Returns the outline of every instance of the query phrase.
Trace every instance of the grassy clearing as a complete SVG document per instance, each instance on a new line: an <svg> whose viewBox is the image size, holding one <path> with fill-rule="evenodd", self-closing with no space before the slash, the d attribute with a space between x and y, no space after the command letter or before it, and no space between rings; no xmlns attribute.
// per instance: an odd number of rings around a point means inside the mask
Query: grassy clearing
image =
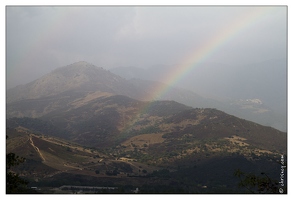
<svg viewBox="0 0 293 200"><path fill-rule="evenodd" d="M74 108L77 108L81 106L85 105L89 102L95 99L103 97L108 97L113 95L113 94L106 92L97 91L92 93L87 94L84 98L81 98L76 100L72 103L70 104L74 106Z"/></svg>
<svg viewBox="0 0 293 200"><path fill-rule="evenodd" d="M158 133L160 134L144 134L136 136L133 137L122 143L121 145L126 146L126 147L136 145L134 146L141 147L145 147L152 144L155 144L164 142L166 140L162 137L163 135L163 133Z"/></svg>
<svg viewBox="0 0 293 200"><path fill-rule="evenodd" d="M225 139L229 140L231 143L236 144L240 146L249 146L249 144L243 141L245 141L248 139L241 137L237 136L233 136L231 137L226 137Z"/></svg>

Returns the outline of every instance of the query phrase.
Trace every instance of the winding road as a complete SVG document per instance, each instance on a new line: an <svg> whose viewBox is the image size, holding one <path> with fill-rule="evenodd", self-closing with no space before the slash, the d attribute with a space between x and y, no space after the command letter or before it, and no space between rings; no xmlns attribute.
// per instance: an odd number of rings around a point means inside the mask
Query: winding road
<svg viewBox="0 0 293 200"><path fill-rule="evenodd" d="M43 162L46 161L44 157L37 146L35 146L33 140L32 141L32 137L30 134L30 139L29 137L30 143L39 155L41 158Z"/></svg>

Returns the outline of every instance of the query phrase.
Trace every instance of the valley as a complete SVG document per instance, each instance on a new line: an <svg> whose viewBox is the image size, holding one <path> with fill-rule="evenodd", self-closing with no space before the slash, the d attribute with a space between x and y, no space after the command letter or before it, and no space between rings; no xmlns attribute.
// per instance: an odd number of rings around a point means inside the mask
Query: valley
<svg viewBox="0 0 293 200"><path fill-rule="evenodd" d="M148 90L130 82L101 68L96 67L85 62L79 62L53 71L37 80L22 86L12 89L7 92L6 147L6 153L12 152L26 159L25 163L13 167L13 171L29 181L29 186L40 188L42 193L73 193L67 186L82 188L86 186L96 188L96 193L133 193L138 188L140 193L250 193L246 189L238 186L240 181L233 173L238 170L262 177L264 172L274 181L279 179L280 158L287 155L287 133L282 131L231 115L217 109L188 106L173 100L165 100L143 99L147 94ZM117 188L109 190L97 189L105 187ZM253 103L260 103L252 99Z"/></svg>
<svg viewBox="0 0 293 200"><path fill-rule="evenodd" d="M7 151L11 151L26 158L27 162L16 170L25 177L29 177L32 186L37 186L44 189L49 193L55 192L54 188L58 188L64 185L73 185L72 181L79 177L80 182L76 185L87 185L92 182L93 186L101 187L103 186L125 188L124 181L131 185L133 190L135 187L144 188L147 184L158 185L168 185L173 181L179 180L185 176L179 175L187 170L197 176L196 180L193 184L193 189L183 191L187 192L198 193L203 192L202 184L207 185L212 188L205 191L214 191L214 183L203 181L204 177L209 180L206 176L207 171L211 170L215 170L214 167L227 167L232 164L235 165L228 177L233 178L233 173L238 167L247 170L258 163L262 163L270 164L271 167L262 168L262 170L270 171L279 164L273 164L279 160L281 153L275 149L267 150L257 148L247 142L247 139L236 135L228 137L219 138L218 140L208 139L201 139L189 140L188 137L192 137L192 134L187 134L180 138L169 140L162 134L144 134L132 137L118 145L114 147L105 149L91 148L72 143L66 140L40 134L35 134L27 130L25 132L20 127L13 130L8 130ZM212 162L221 159L231 159L226 163L216 164ZM233 182L228 181L229 188L236 182L236 178ZM21 141L18 145L12 144L12 142ZM196 174L203 170L206 171L204 174ZM236 192L238 187L232 187ZM243 160L238 164L238 159ZM245 192L242 189L237 192ZM86 183L85 180L92 180Z"/></svg>
<svg viewBox="0 0 293 200"><path fill-rule="evenodd" d="M198 64L198 67L192 70L182 79L177 81L177 85L155 100L174 100L178 102L189 106L203 108L215 108L244 119L256 122L266 126L271 126L282 131L287 131L286 116L286 60L281 59L269 60L258 63L252 63L249 65L235 64L231 66L222 63L206 62ZM116 74L137 85L152 92L159 84L163 85L167 83L162 83L164 75L169 73L170 69L176 69L176 66L159 65L161 66L152 66L147 68L129 67L117 67L110 70L112 73ZM250 71L246 71L246 67L254 66ZM226 70L229 72L224 72Z"/></svg>

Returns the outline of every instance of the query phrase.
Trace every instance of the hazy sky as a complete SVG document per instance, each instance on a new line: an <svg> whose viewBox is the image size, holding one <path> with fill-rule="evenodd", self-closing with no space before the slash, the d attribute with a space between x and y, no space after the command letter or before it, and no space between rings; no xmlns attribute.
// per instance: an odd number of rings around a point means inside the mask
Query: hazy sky
<svg viewBox="0 0 293 200"><path fill-rule="evenodd" d="M254 63L274 59L285 58L287 46L287 7L201 7L197 6L157 7L153 6L145 7L128 7L124 6L116 7L34 7L25 6L18 7L6 6L6 79L8 88L34 80L58 67L64 66L79 61L85 61L106 69L123 66L147 67L160 64L169 65L179 65L187 60L194 62L191 58L198 52L203 52L199 60L222 63L232 65Z"/></svg>

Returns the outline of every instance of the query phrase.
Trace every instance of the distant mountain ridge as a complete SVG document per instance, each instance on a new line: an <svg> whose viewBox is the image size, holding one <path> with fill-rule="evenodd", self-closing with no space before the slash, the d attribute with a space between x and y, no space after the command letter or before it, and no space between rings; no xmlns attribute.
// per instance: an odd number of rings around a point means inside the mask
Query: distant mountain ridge
<svg viewBox="0 0 293 200"><path fill-rule="evenodd" d="M23 99L34 99L52 96L65 92L70 91L77 90L87 92L97 91L118 94L127 95L136 94L140 91L130 84L124 79L108 71L90 64L86 62L82 61L66 66L53 70L52 72L36 80L25 85L18 86L7 91L7 101L8 103L16 101Z"/></svg>
<svg viewBox="0 0 293 200"><path fill-rule="evenodd" d="M286 59L277 59L275 60L268 60L257 63L252 63L249 65L242 65L240 64L232 66L221 63L206 62L197 64L197 66L191 69L187 75L182 80L178 81L178 87L185 88L201 95L215 96L237 100L238 99L247 99L258 98L263 100L267 104L272 107L275 106L279 109L287 109L282 105L276 105L276 103L281 101L286 102L287 63ZM147 68L139 68L134 66L128 67L119 67L110 69L111 72L127 79L140 79L154 81L160 81L172 69L176 68L176 66L157 65Z"/></svg>
<svg viewBox="0 0 293 200"><path fill-rule="evenodd" d="M140 134L151 131L165 133L158 123L167 123L163 121L183 110L189 110L193 108L190 105L202 105L200 108L216 102L209 102L200 96L188 91L175 88L170 88L169 92L164 96L169 100L159 99L142 99L152 95L147 95L148 91L153 91L152 87L157 87L160 82L145 81L137 79L127 80L106 70L94 66L86 62L78 62L67 66L59 68L44 76L28 84L8 90L7 95L7 118L18 117L38 118L42 120L49 121L56 131L67 133L68 139L79 142L84 141L83 144L88 145L114 143L121 140L113 139L123 131L124 139L134 134ZM95 138L99 135L101 143L96 143ZM184 121L187 116L183 115L179 119ZM24 91L19 91L21 87ZM183 101L187 106L183 105ZM174 102L174 99L179 102Z"/></svg>
<svg viewBox="0 0 293 200"><path fill-rule="evenodd" d="M225 111L230 114L268 126L271 126L283 131L287 131L287 121L286 112L287 108L286 99L287 97L286 92L287 88L286 84L287 80L286 63L285 59L270 60L245 66L240 64L236 66L231 66L219 63L200 63L193 69L182 79L177 83L177 87L184 88L198 94L209 97L204 99L205 103L203 107L210 107ZM170 66L160 65L144 69L133 67L119 67L110 69L110 71L129 80L134 79L139 79L151 81L161 81L171 69L177 66ZM251 99L260 99L263 104L249 104L242 102ZM201 107L190 101L187 105L195 107ZM176 101L187 104L186 102L176 99Z"/></svg>
<svg viewBox="0 0 293 200"><path fill-rule="evenodd" d="M38 79L27 84L18 86L14 88L7 90L7 117L18 117L22 116L31 117L38 117L50 112L53 110L68 104L79 99L79 101L87 101L98 96L123 95L139 100L147 101L158 100L173 100L183 104L197 108L216 108L224 111L230 114L268 126L270 126L286 132L287 126L286 115L280 113L275 111L265 103L259 104L249 103L242 99L238 99L227 101L221 101L203 97L189 90L172 87L160 82L133 78L126 80L127 76L123 78L119 76L123 76L129 72L129 69L133 69L136 67L124 68L118 68L110 71L119 72L117 75L107 70L95 66L86 62L82 61L67 66L61 67L45 75ZM159 96L154 100L152 93L158 86L162 87L169 88L168 92L163 96ZM135 76L148 78L150 73L142 69L137 69L131 77ZM30 111L30 104L34 99L39 106L39 110ZM53 104L51 99L55 99ZM59 103L55 103L57 98Z"/></svg>
<svg viewBox="0 0 293 200"><path fill-rule="evenodd" d="M198 95L186 90L171 88L165 99L153 99L151 92L151 88L156 87L163 83L138 80L127 80L104 69L95 66L83 61L56 69L38 79L27 84L18 86L7 91L7 117L39 117L52 111L68 105L72 103L76 104L79 102L87 102L91 100L102 96L123 95L139 100L147 101L156 100L174 100L183 103L190 101L198 107L207 107L206 100Z"/></svg>

